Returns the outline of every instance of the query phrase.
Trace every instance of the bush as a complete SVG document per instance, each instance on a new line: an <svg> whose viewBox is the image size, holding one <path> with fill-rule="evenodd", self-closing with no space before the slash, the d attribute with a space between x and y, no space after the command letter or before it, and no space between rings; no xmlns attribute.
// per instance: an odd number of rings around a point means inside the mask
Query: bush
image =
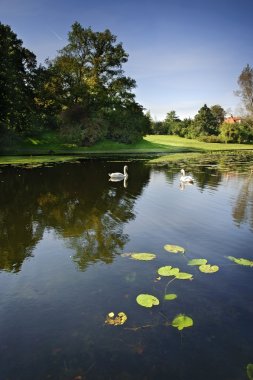
<svg viewBox="0 0 253 380"><path fill-rule="evenodd" d="M107 133L107 123L102 114L98 113L94 115L88 113L85 107L81 105L75 105L62 113L60 118L61 120L61 135L66 142L76 144L80 146L90 146L103 139L104 139Z"/></svg>
<svg viewBox="0 0 253 380"><path fill-rule="evenodd" d="M125 108L120 107L112 111L109 111L107 115L108 119L109 126L107 138L119 142L129 144L134 143L140 140L150 129L150 121L148 116L144 115L141 107L136 104L132 104Z"/></svg>
<svg viewBox="0 0 253 380"><path fill-rule="evenodd" d="M222 141L226 143L249 143L253 142L253 124L252 120L247 119L240 123L228 124L230 123L223 123L220 128L220 134L219 136Z"/></svg>
<svg viewBox="0 0 253 380"><path fill-rule="evenodd" d="M223 142L221 138L219 137L221 136L212 135L208 135L210 136L202 136L198 137L198 140L202 142L211 143L221 143Z"/></svg>

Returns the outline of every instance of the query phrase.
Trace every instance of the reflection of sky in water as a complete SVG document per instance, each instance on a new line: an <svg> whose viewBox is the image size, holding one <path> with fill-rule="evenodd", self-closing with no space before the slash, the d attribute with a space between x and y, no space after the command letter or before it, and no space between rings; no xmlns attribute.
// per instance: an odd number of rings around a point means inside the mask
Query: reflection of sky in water
<svg viewBox="0 0 253 380"><path fill-rule="evenodd" d="M127 226L127 232L132 234L143 241L143 245L145 245L145 238L149 238L153 248L158 249L157 244L161 246L161 241L165 243L171 241L183 242L193 249L195 253L200 253L203 248L211 251L223 246L225 251L230 251L225 247L231 244L237 245L241 249L244 244L241 240L245 241L246 246L252 237L248 229L247 219L241 221L245 223L238 231L231 216L236 206L235 203L243 185L248 179L244 176L229 184L225 178L218 188L208 187L204 189L199 189L197 184L192 186L188 186L184 191L180 191L179 186L179 178L176 178L174 182L167 182L165 172L155 172L151 174L152 186L146 187L142 197L137 200L135 207L136 218L131 224ZM252 194L250 199L244 200L248 205L252 204Z"/></svg>

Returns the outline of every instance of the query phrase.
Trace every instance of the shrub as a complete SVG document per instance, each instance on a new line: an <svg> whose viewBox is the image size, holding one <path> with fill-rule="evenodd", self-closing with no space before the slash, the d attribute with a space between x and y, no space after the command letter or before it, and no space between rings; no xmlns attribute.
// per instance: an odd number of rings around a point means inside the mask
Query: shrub
<svg viewBox="0 0 253 380"><path fill-rule="evenodd" d="M80 146L90 146L101 140L105 138L107 131L107 123L102 114L98 113L93 115L88 113L85 107L81 105L75 105L62 113L60 118L61 120L61 136L64 138L65 142L72 143L76 144Z"/></svg>
<svg viewBox="0 0 253 380"><path fill-rule="evenodd" d="M223 142L221 138L219 137L221 136L212 135L208 135L210 136L202 136L198 137L198 140L202 142L211 143L219 143Z"/></svg>
<svg viewBox="0 0 253 380"><path fill-rule="evenodd" d="M253 124L252 120L245 120L243 121L244 122L231 124L227 123L223 123L220 128L220 133L219 138L226 143L249 143L253 142Z"/></svg>

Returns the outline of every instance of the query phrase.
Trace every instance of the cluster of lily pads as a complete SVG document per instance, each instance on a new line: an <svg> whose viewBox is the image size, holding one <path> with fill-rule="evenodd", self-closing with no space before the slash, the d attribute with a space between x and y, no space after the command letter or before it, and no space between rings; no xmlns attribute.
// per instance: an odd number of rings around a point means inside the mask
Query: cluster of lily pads
<svg viewBox="0 0 253 380"><path fill-rule="evenodd" d="M169 301L176 299L177 295L173 293L166 294L167 287L169 283L176 279L181 280L192 280L193 276L191 273L181 272L179 268L175 268L169 265L158 268L158 273L159 277L156 279L159 280L163 277L173 277L166 286L165 291L164 300ZM198 266L199 270L203 273L209 274L217 272L220 266L208 264L207 260L203 258L198 259L192 259L188 261L188 266ZM159 299L153 295L149 294L140 294L136 297L136 301L140 306L148 308L159 305L160 303ZM193 319L184 314L179 314L172 320L171 325L179 330L183 330L184 328L193 326ZM126 313L120 312L116 317L113 312L109 312L104 323L111 325L121 325L125 323L127 319ZM152 253L125 253L121 256L128 256L135 260L146 261L150 261L156 259L156 254ZM253 267L253 261L246 259L229 256L227 258L237 264L247 266ZM182 246L167 244L164 247L165 250L172 253L179 253L184 254L185 250ZM248 370L249 373L253 370L250 363ZM250 376L249 378L253 380Z"/></svg>

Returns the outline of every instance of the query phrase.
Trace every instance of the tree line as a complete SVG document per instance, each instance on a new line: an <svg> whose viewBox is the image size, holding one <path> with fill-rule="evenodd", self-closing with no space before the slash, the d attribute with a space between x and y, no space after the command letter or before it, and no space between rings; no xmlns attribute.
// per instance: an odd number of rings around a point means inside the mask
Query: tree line
<svg viewBox="0 0 253 380"><path fill-rule="evenodd" d="M249 114L236 120L232 123L226 118L226 111L219 105L214 105L209 108L206 104L203 105L193 119L189 118L186 118L182 120L176 115L176 111L173 110L168 113L163 121L153 121L148 112L151 122L151 134L171 135L175 135L192 139L197 139L204 142L235 143L249 143L253 142L253 119Z"/></svg>
<svg viewBox="0 0 253 380"><path fill-rule="evenodd" d="M54 59L45 61L45 65L37 65L36 55L24 47L22 42L8 25L0 24L0 138L9 135L35 135L46 129L57 130L65 140L85 146L89 146L105 138L126 143L132 143L138 140L150 130L150 120L145 114L142 106L136 102L133 90L136 86L136 81L125 75L122 66L129 58L121 43L117 43L116 38L107 28L104 32L95 32L90 28L84 28L76 21L72 26L68 36L68 44L60 50Z"/></svg>
<svg viewBox="0 0 253 380"><path fill-rule="evenodd" d="M242 99L247 115L240 123L229 124L225 122L225 110L219 105L210 106L204 105L193 119L180 120L174 111L168 112L164 121L154 121L141 105L136 102L133 91L136 86L135 80L125 75L122 65L127 62L128 56L121 43L117 43L117 38L107 29L102 32L95 32L90 28L84 28L76 21L71 27L68 37L67 45L58 52L55 58L46 60L45 65L38 65L35 54L24 47L22 42L12 30L10 26L0 23L0 141L2 145L11 138L21 136L35 136L46 130L55 130L63 141L82 146L90 146L103 139L107 139L125 143L133 143L139 140L146 134L171 134L213 142L253 142L253 69L248 65L243 69L238 79L239 90L235 93Z"/></svg>

